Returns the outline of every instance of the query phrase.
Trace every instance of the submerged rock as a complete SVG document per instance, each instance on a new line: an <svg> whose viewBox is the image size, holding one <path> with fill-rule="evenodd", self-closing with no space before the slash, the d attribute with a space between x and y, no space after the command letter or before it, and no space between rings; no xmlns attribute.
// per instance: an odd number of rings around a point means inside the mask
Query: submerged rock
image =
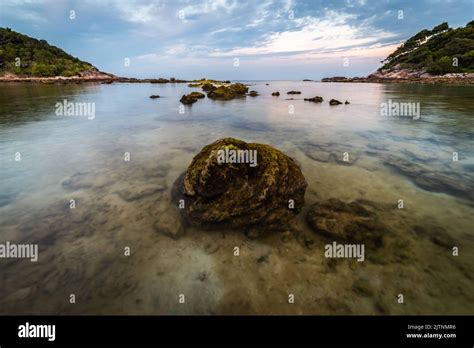
<svg viewBox="0 0 474 348"><path fill-rule="evenodd" d="M287 222L299 212L304 203L304 196L307 184L305 179L296 163L288 156L268 145L245 142L234 138L223 138L203 148L195 157L185 173L180 176L175 183L173 190L173 197L175 201L184 200L186 206L181 211L186 221L193 225L205 228L243 228L247 230L257 231L281 230L283 226ZM218 162L221 154L220 150L236 154L242 159L253 155L256 160L252 166L248 163L237 163L229 157L229 161L222 163Z"/></svg>
<svg viewBox="0 0 474 348"><path fill-rule="evenodd" d="M190 105L196 102L197 102L197 98L193 97L189 95L183 95L181 99L180 98L180 102L186 105Z"/></svg>
<svg viewBox="0 0 474 348"><path fill-rule="evenodd" d="M204 94L200 92L191 92L191 93L187 95L190 96L190 97L198 99L205 98L205 94Z"/></svg>
<svg viewBox="0 0 474 348"><path fill-rule="evenodd" d="M355 201L350 203L346 203L338 199L329 199L329 200L313 204L308 211L306 216L306 220L308 224L317 234L334 241L363 244L369 248L378 248L383 246L383 238L388 229L384 224L377 219L373 204L368 204L362 201Z"/></svg>
<svg viewBox="0 0 474 348"><path fill-rule="evenodd" d="M289 95L297 94L301 94L301 92L299 91L290 91L286 93Z"/></svg>
<svg viewBox="0 0 474 348"><path fill-rule="evenodd" d="M305 101L308 101L317 103L321 103L323 102L323 98L319 96L316 96L312 98L304 98Z"/></svg>
<svg viewBox="0 0 474 348"><path fill-rule="evenodd" d="M181 218L176 208L169 208L160 215L158 220L154 223L153 227L155 231L161 234L165 235L174 239L178 239L183 236L185 231L182 223Z"/></svg>
<svg viewBox="0 0 474 348"><path fill-rule="evenodd" d="M394 155L386 155L383 163L397 172L409 178L419 187L425 190L435 192L440 192L474 201L474 185L472 182L472 177L453 172L435 171L429 166L413 162Z"/></svg>
<svg viewBox="0 0 474 348"><path fill-rule="evenodd" d="M331 105L339 105L343 103L335 99L331 99L329 103Z"/></svg>
<svg viewBox="0 0 474 348"><path fill-rule="evenodd" d="M137 200L143 199L143 198L151 196L159 192L166 190L167 187L165 182L161 182L154 184L133 184L126 188L121 190L114 192L119 195L119 197L125 201L130 202Z"/></svg>
<svg viewBox="0 0 474 348"><path fill-rule="evenodd" d="M280 96L280 92L276 91L278 92L274 92L273 91L272 96Z"/></svg>

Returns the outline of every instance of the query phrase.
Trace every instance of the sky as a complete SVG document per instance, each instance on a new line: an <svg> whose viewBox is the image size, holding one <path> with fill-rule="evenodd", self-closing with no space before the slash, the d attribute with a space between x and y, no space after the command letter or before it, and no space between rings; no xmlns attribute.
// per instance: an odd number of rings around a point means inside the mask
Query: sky
<svg viewBox="0 0 474 348"><path fill-rule="evenodd" d="M145 78L170 77L185 79L207 78L237 80L285 80L318 79L329 76L365 76L381 66L381 61L405 40L423 29L429 29L445 21L453 28L463 26L474 18L474 0L333 0L154 0L0 0L0 26L40 39L44 39L74 56L89 62L101 70L120 76Z"/></svg>

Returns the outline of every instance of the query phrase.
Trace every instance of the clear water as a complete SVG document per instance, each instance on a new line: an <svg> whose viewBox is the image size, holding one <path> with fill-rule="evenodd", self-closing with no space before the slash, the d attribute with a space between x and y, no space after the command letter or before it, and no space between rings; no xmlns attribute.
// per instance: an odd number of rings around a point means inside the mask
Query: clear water
<svg viewBox="0 0 474 348"><path fill-rule="evenodd" d="M474 87L390 84L365 84L282 81L249 82L261 96L222 101L200 100L180 113L180 96L193 90L185 84L70 84L64 85L0 84L0 242L35 243L39 245L39 261L0 259L0 314L178 314L182 313L341 314L435 314L474 313L474 282L472 275L474 260L474 143ZM174 240L155 231L152 224L163 218L171 202L169 192L173 183L203 146L223 137L234 137L247 141L271 144L297 160L308 182L306 205L333 197L343 200L367 199L383 206L382 219L392 230L385 247L376 256L377 260L358 263L348 259L331 266L324 256L324 239L310 231L301 215L295 222L295 229L313 240L312 248L303 245L293 232L271 235L261 240L249 240L242 233L225 231L210 232L189 228L181 239ZM380 104L389 100L420 103L421 119L380 116ZM440 182L423 186L416 182L415 177L386 164L394 159L418 164L424 171L441 175ZM65 99L70 102L95 102L95 118L91 121L85 116L56 116L55 104ZM158 182L166 184L166 190L127 201L116 193L124 190L141 191ZM328 151L338 156L347 151L352 164L321 160ZM70 177L82 179L79 186L72 189L62 184ZM332 98L351 101L349 105L330 106L327 101ZM317 95L326 101L320 105L302 100ZM392 209L400 198L404 200L404 209ZM425 226L425 233L414 233L414 225ZM288 293L295 294L295 304L287 304ZM186 304L178 303L178 294L186 294ZM405 294L405 304L397 303L397 294ZM289 90L300 90L302 95L287 96ZM241 256L233 256L234 246L240 246ZM69 294L76 294L76 304L69 304ZM70 199L76 200L76 210L69 210ZM453 256L451 245L459 248L459 256ZM130 247L131 256L124 256L125 247ZM161 99L148 99L151 94L159 94ZM280 91L280 97L271 97L272 91ZM453 161L453 151L458 153L459 161ZM130 153L130 161L124 161L125 152ZM19 151L22 160L14 160Z"/></svg>

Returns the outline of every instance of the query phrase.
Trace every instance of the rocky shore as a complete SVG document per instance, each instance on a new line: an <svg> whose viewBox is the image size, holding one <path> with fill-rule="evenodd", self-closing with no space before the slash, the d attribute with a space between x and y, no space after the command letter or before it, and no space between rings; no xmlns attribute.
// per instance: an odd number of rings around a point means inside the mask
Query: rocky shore
<svg viewBox="0 0 474 348"><path fill-rule="evenodd" d="M123 83L158 83L162 84L167 83L187 83L192 81L183 80L172 77L168 79L164 78L152 78L142 79L116 76L112 74L99 71L85 71L78 75L72 76L36 77L34 76L20 76L10 73L6 73L0 76L0 82L27 82L50 83L70 83L93 82L101 82L109 84L116 82Z"/></svg>
<svg viewBox="0 0 474 348"><path fill-rule="evenodd" d="M450 73L442 75L432 75L423 70L418 71L406 69L402 69L400 66L396 66L390 69L384 69L376 72L365 77L356 77L350 78L342 76L328 77L321 80L323 82L332 82L375 83L411 83L434 84L442 84L467 85L474 84L474 73Z"/></svg>

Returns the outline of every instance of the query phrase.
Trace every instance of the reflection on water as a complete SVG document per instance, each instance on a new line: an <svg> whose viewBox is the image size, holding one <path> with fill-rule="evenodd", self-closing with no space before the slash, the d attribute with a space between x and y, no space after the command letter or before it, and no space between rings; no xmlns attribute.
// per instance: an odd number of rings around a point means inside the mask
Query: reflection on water
<svg viewBox="0 0 474 348"><path fill-rule="evenodd" d="M73 313L261 313L314 314L386 314L473 313L474 284L470 270L474 266L473 245L474 159L473 87L387 84L366 84L271 81L250 83L261 95L223 102L204 99L180 112L180 96L192 90L184 84L70 84L66 85L8 84L0 85L0 242L39 243L39 261L1 259L0 313L68 314ZM347 202L363 198L377 203L383 221L391 227L385 247L363 263L348 261L329 262L323 255L325 240L309 230L302 215L288 234L273 235L261 240L248 240L243 234L225 231L209 232L188 228L184 237L175 240L157 233L153 227L157 220L167 220L171 185L204 145L226 136L273 145L297 160L308 182L306 205L333 197ZM421 119L380 116L380 104L389 100L420 103ZM64 101L95 102L96 114L94 121L80 116L55 116L55 103ZM321 105L302 100L317 94L325 99ZM329 106L329 99L350 100L350 105ZM187 293L187 306L180 306L176 299L179 293ZM288 90L299 90L303 93L287 101ZM80 299L74 306L66 301L72 292ZM245 251L237 259L231 252L235 245ZM290 307L285 300L293 292L298 300ZM400 306L396 301L397 294L405 293L406 303ZM76 210L68 209L71 198L76 201ZM131 247L131 257L124 256L124 247ZM399 199L404 201L404 209L395 209ZM452 247L459 247L459 256L452 256ZM150 94L160 94L160 99L149 99ZM129 152L131 161L124 161L124 154ZM273 91L280 91L280 97L271 97ZM343 153L348 153L349 161L342 160ZM453 161L455 151L460 161Z"/></svg>

